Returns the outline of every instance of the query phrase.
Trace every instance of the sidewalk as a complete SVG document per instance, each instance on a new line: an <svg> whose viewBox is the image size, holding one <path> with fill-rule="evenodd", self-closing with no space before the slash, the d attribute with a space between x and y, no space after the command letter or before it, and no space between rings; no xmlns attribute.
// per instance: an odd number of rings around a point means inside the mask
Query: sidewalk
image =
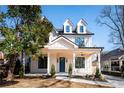
<svg viewBox="0 0 124 93"><path fill-rule="evenodd" d="M75 82L82 83L93 84L97 85L106 86L113 87L107 82L105 82L95 81L82 79L72 78L61 76L57 76L56 79L62 80Z"/></svg>
<svg viewBox="0 0 124 93"><path fill-rule="evenodd" d="M107 75L105 75L106 79L109 83L110 84L114 87L117 88L124 88L124 78L118 77Z"/></svg>

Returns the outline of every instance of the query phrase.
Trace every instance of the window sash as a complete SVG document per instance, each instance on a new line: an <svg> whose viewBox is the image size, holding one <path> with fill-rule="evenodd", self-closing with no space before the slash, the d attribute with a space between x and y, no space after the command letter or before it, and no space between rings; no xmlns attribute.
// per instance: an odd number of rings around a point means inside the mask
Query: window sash
<svg viewBox="0 0 124 93"><path fill-rule="evenodd" d="M83 57L76 57L75 60L75 68L85 68L85 58Z"/></svg>
<svg viewBox="0 0 124 93"><path fill-rule="evenodd" d="M84 29L83 26L80 26L80 32L83 32Z"/></svg>
<svg viewBox="0 0 124 93"><path fill-rule="evenodd" d="M70 27L68 26L66 26L66 32L70 32Z"/></svg>
<svg viewBox="0 0 124 93"><path fill-rule="evenodd" d="M38 68L41 69L46 69L47 67L47 57L39 57L38 60Z"/></svg>
<svg viewBox="0 0 124 93"><path fill-rule="evenodd" d="M80 47L84 47L85 46L84 42L84 38L82 37L83 38L79 37L75 39L75 43Z"/></svg>

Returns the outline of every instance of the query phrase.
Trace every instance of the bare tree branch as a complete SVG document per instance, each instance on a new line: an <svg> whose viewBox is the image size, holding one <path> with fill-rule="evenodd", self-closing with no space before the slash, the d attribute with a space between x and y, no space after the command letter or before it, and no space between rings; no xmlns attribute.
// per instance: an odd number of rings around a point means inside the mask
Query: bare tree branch
<svg viewBox="0 0 124 93"><path fill-rule="evenodd" d="M116 32L113 32L113 35L111 34L112 37L110 37L116 39L117 43L121 43L121 44L124 49L124 22L123 17L124 19L124 13L123 15L124 11L123 7L121 8L117 7L116 5L115 8L115 12L114 9L113 11L114 7L108 6L109 7L105 7L102 11L100 16L99 23L105 25L111 29L111 30ZM119 10L120 9L120 12L123 12L121 13L119 13ZM121 16L122 14L122 18L121 20ZM103 22L101 22L102 19ZM116 35L117 34L119 35Z"/></svg>
<svg viewBox="0 0 124 93"><path fill-rule="evenodd" d="M108 24L104 22L102 22L100 23L107 26L111 29L116 31L119 30L114 28Z"/></svg>
<svg viewBox="0 0 124 93"><path fill-rule="evenodd" d="M121 21L121 18L119 16L118 10L116 5L115 8L115 9L117 17L121 25L123 36L124 34L124 28L123 21Z"/></svg>

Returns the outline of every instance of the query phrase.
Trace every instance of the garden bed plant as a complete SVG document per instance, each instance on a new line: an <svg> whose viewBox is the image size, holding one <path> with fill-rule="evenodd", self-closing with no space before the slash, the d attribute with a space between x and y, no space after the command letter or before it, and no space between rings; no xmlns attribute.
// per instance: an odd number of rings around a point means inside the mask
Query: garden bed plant
<svg viewBox="0 0 124 93"><path fill-rule="evenodd" d="M88 75L88 74L84 76L74 75L71 77L75 78L89 80L96 81L107 82L107 80L105 78L100 72L98 68L96 68L96 72L95 75Z"/></svg>

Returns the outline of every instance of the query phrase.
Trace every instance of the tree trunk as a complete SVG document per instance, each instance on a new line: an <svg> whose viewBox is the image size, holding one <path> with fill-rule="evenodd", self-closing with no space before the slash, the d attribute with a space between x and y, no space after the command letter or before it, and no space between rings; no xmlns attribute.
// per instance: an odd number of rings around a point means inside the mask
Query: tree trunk
<svg viewBox="0 0 124 93"><path fill-rule="evenodd" d="M8 72L7 81L13 81L14 77L14 71L17 59L17 54L13 54L10 58L9 63L9 67Z"/></svg>
<svg viewBox="0 0 124 93"><path fill-rule="evenodd" d="M24 49L21 54L21 60L23 68L23 72L25 73L25 54Z"/></svg>
<svg viewBox="0 0 124 93"><path fill-rule="evenodd" d="M13 72L14 72L13 68L10 68L8 71L7 81L13 81L14 80L14 76Z"/></svg>

